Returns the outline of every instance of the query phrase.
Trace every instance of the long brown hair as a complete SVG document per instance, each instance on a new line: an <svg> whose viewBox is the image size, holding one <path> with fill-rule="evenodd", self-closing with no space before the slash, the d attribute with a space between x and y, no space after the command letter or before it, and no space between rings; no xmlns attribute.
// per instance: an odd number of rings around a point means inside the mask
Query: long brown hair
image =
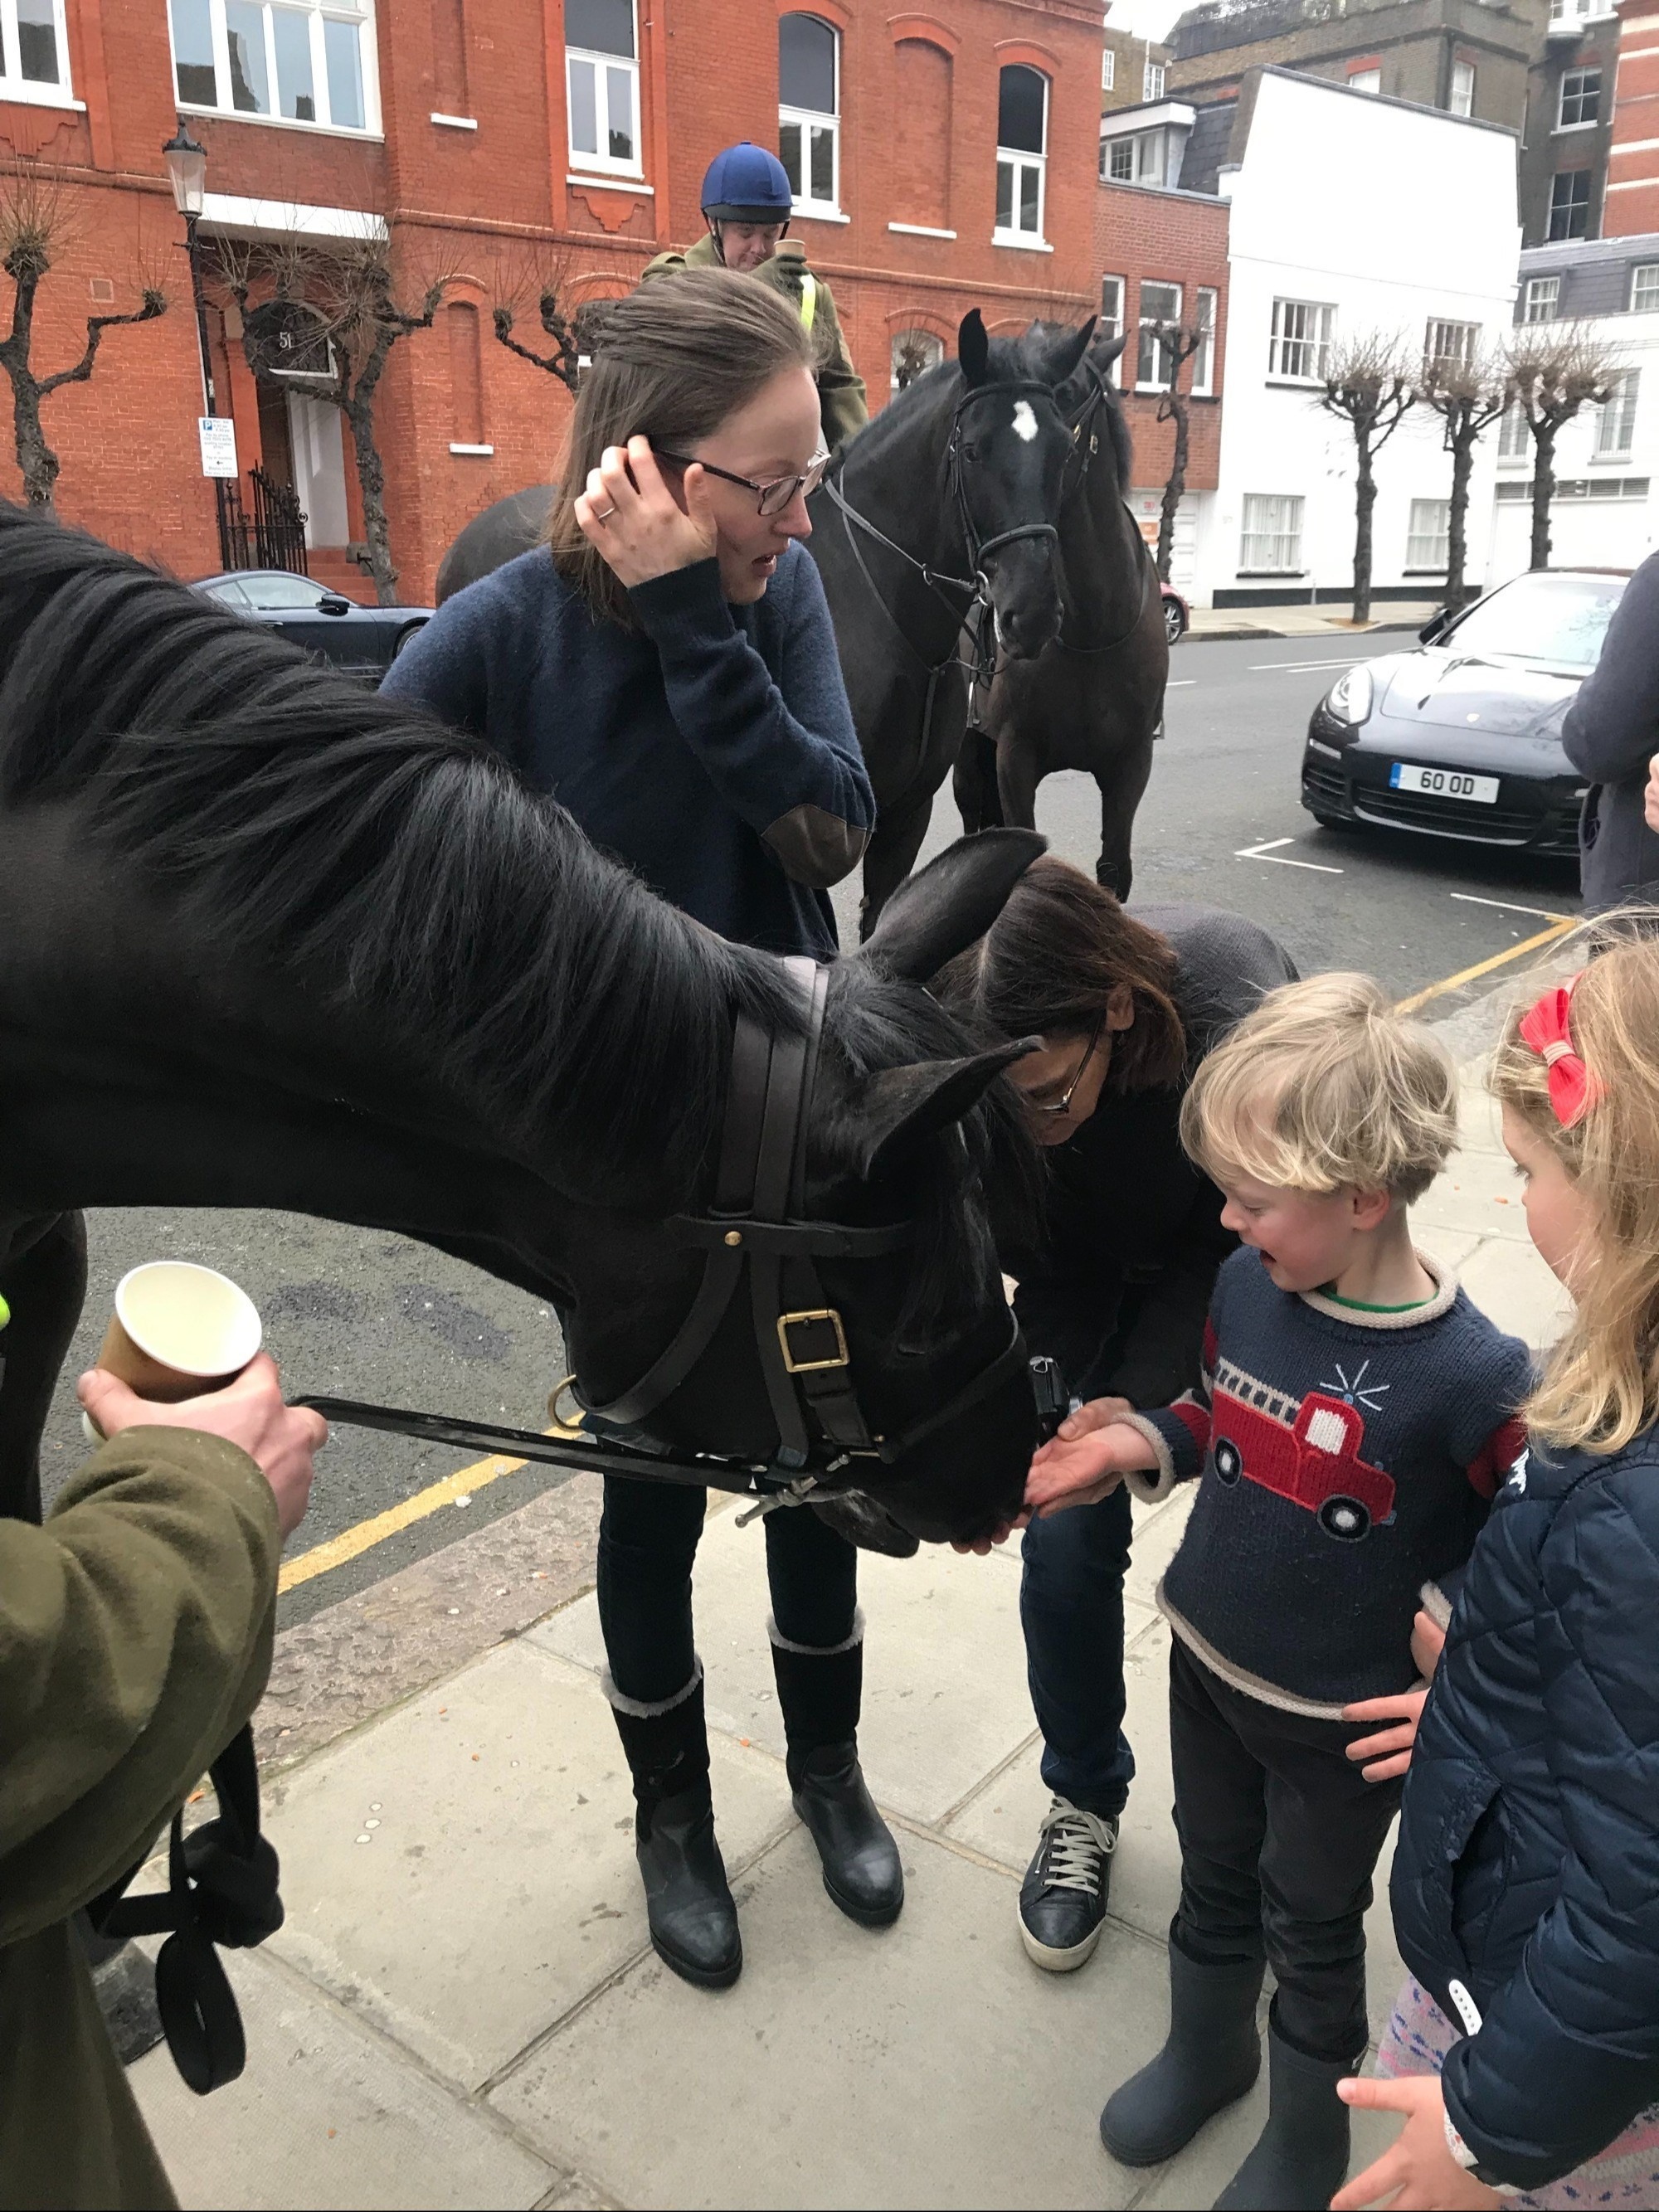
<svg viewBox="0 0 1659 2212"><path fill-rule="evenodd" d="M662 448L684 453L710 434L782 371L812 366L812 344L797 313L778 293L748 274L711 267L684 270L652 279L608 308L592 363L582 379L546 533L555 566L597 618L638 628L626 589L575 520L574 504L605 449L641 434Z"/></svg>
<svg viewBox="0 0 1659 2212"><path fill-rule="evenodd" d="M1070 863L1045 855L1023 875L989 932L936 977L933 990L956 1012L995 1038L1087 1036L1103 1020L1114 988L1127 984L1133 998L1133 1024L1114 1039L1107 1087L1125 1092L1172 1085L1179 1079L1187 1057L1187 1039L1174 999L1177 956L1165 938L1127 915L1115 897Z"/></svg>

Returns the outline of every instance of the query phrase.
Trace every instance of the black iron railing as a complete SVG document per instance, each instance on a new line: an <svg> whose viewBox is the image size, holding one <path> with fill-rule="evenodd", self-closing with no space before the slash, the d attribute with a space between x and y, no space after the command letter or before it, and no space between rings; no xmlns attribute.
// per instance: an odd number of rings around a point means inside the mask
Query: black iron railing
<svg viewBox="0 0 1659 2212"><path fill-rule="evenodd" d="M231 479L216 479L220 549L222 568L278 568L308 574L305 533L307 518L294 489L274 482L258 465L248 472L252 493L252 514L243 501L239 484Z"/></svg>

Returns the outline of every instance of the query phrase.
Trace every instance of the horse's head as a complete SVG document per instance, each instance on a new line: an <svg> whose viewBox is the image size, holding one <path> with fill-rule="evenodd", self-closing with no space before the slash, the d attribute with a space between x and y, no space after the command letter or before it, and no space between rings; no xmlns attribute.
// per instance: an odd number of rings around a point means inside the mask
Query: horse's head
<svg viewBox="0 0 1659 2212"><path fill-rule="evenodd" d="M988 1190L1002 1204L1035 1196L1035 1159L1012 1091L997 1079L1023 1045L981 1051L924 988L927 978L983 933L1044 842L1030 831L1003 830L962 842L900 889L866 947L831 968L797 1134L783 1121L776 1142L797 1146L799 1162L787 1214L809 1229L795 1249L787 1232L774 1261L759 1231L720 1206L735 1121L728 1097L722 1158L699 1217L613 1247L612 1280L587 1307L599 1328L573 1328L571 1346L590 1408L615 1397L618 1417L668 1447L771 1461L793 1419L809 1446L808 1464L845 1503L830 1511L849 1533L885 1549L978 1535L1017 1510L1036 1434L1036 1407L1024 1352L1008 1310L996 1256ZM714 1324L703 1347L647 1411L637 1394L642 1344L656 1351L659 1374L703 1300ZM759 1098L787 1087L777 1055L742 1076L741 1036L732 1081ZM728 1267L735 1283L716 1315L710 1281ZM738 1279L739 1248L750 1273Z"/></svg>
<svg viewBox="0 0 1659 2212"><path fill-rule="evenodd" d="M1058 521L1073 447L1072 424L1060 395L1079 368L1094 331L1094 317L1075 331L1035 326L1017 339L988 338L977 309L963 319L957 339L961 388L955 404L951 436L951 469L973 563L988 585L998 643L1012 658L1033 658L1052 641L1060 625L1060 601L1055 554Z"/></svg>

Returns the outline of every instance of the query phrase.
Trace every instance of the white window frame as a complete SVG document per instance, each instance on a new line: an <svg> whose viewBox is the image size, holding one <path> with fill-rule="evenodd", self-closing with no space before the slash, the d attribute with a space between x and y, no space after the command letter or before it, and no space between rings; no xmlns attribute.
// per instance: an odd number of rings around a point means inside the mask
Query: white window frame
<svg viewBox="0 0 1659 2212"><path fill-rule="evenodd" d="M1109 93L1115 89L1115 51L1107 45L1103 50L1101 90Z"/></svg>
<svg viewBox="0 0 1659 2212"><path fill-rule="evenodd" d="M1273 301L1267 376L1269 380L1311 386L1322 383L1334 333L1336 309L1334 303L1279 297ZM1310 365L1300 367L1304 354L1308 355Z"/></svg>
<svg viewBox="0 0 1659 2212"><path fill-rule="evenodd" d="M836 106L829 112L780 104L779 113L780 134L787 127L794 126L800 131L800 172L803 196L793 198L793 213L805 217L841 215L840 99L842 85L842 35L837 27L809 8L787 10L792 14L809 15L831 34L834 76L832 96ZM813 134L829 138L831 155L831 192L828 200L811 195Z"/></svg>
<svg viewBox="0 0 1659 2212"><path fill-rule="evenodd" d="M1168 280L1142 279L1138 289L1137 352L1135 391L1158 394L1170 390L1171 380L1168 362L1157 357L1164 350L1152 340L1154 374L1149 378L1144 374L1148 332L1170 322L1179 330L1184 302L1183 286ZM1175 294L1174 318L1164 315L1148 316L1145 307L1149 283L1160 291Z"/></svg>
<svg viewBox="0 0 1659 2212"><path fill-rule="evenodd" d="M1142 83L1142 99L1145 103L1161 101L1165 97L1166 65L1146 59L1143 64Z"/></svg>
<svg viewBox="0 0 1659 2212"><path fill-rule="evenodd" d="M1526 280L1522 307L1522 324L1528 325L1548 322L1558 319L1560 280L1559 276L1531 276ZM1547 302L1547 311L1535 313L1534 309L1545 307Z"/></svg>
<svg viewBox="0 0 1659 2212"><path fill-rule="evenodd" d="M568 157L572 170L586 175L613 175L635 179L643 178L638 3L632 0L633 45L632 57L585 48L567 43L565 49L565 83ZM613 156L601 147L594 151L577 149L574 142L574 104L572 89L573 70L579 64L594 70L595 137L603 141L607 131L608 89L604 73L613 70L624 72L630 86L630 126L634 154L629 160Z"/></svg>
<svg viewBox="0 0 1659 2212"><path fill-rule="evenodd" d="M1558 135L1596 128L1601 119L1601 96L1605 81L1604 72L1599 64L1574 67L1563 71L1558 88L1557 115L1554 131ZM1583 94L1583 80L1592 76L1596 80L1596 114L1589 118L1567 122L1565 112L1568 96L1567 89L1570 80L1580 80L1576 96L1582 106Z"/></svg>
<svg viewBox="0 0 1659 2212"><path fill-rule="evenodd" d="M1382 71L1380 64L1373 64L1369 67L1351 72L1346 81L1347 88L1370 96L1380 96L1382 88Z"/></svg>
<svg viewBox="0 0 1659 2212"><path fill-rule="evenodd" d="M1127 277L1104 273L1101 277L1102 303L1098 333L1109 341L1124 334L1126 330ZM1121 386L1122 382L1122 356L1121 353L1109 373L1113 380ZM1115 287L1115 307L1109 313L1106 304L1108 287Z"/></svg>
<svg viewBox="0 0 1659 2212"><path fill-rule="evenodd" d="M1406 573L1443 575L1448 566L1450 499L1431 498L1413 498L1410 504L1405 563ZM1424 528L1425 519L1431 514L1436 518L1432 528Z"/></svg>
<svg viewBox="0 0 1659 2212"><path fill-rule="evenodd" d="M993 244L1036 250L1050 250L1045 233L1047 143L1052 93L1051 82L1045 72L1032 69L1043 86L1042 153L998 147L996 152L999 192L1004 165L1012 169L1010 206L1015 226L1006 229L996 223L994 207ZM1024 198L1023 178L1025 171L1035 170L1036 179L1036 225L1034 230L1024 229L1018 221ZM1032 67L1030 64L1009 65Z"/></svg>
<svg viewBox="0 0 1659 2212"><path fill-rule="evenodd" d="M280 0L283 6L310 16L310 55L313 94L325 109L329 98L324 23L330 20L354 24L358 32L358 58L364 118L362 125L336 125L330 117L307 119L242 109L234 106L226 0L208 0L216 82L221 98L213 104L174 100L179 112L217 115L237 122L361 139L382 137L374 0ZM262 9L267 88L273 101L279 99L272 0L252 0ZM172 10L168 6L170 52L176 92L178 58L173 46Z"/></svg>
<svg viewBox="0 0 1659 2212"><path fill-rule="evenodd" d="M0 0L0 30L3 34L3 62L16 61L16 70L0 66L0 98L10 101L83 111L86 103L73 97L69 45L67 38L65 0L52 0L52 21L59 78L50 84L21 76L21 59L16 0Z"/></svg>
<svg viewBox="0 0 1659 2212"><path fill-rule="evenodd" d="M1640 368L1626 368L1613 381L1607 400L1598 408L1592 459L1595 463L1628 460L1632 452L1640 385Z"/></svg>
<svg viewBox="0 0 1659 2212"><path fill-rule="evenodd" d="M1302 542L1306 503L1302 495L1245 494L1243 499L1237 574L1243 575L1298 575L1305 573ZM1282 515L1265 518L1261 510L1270 506L1284 509ZM1251 553L1250 550L1253 544L1267 550ZM1275 553L1284 557L1269 557Z"/></svg>
<svg viewBox="0 0 1659 2212"><path fill-rule="evenodd" d="M1659 263L1639 264L1632 268L1628 310L1632 313L1659 313Z"/></svg>
<svg viewBox="0 0 1659 2212"><path fill-rule="evenodd" d="M1430 318L1425 327L1424 357L1426 367L1443 361L1466 368L1473 365L1479 345L1480 325L1455 319Z"/></svg>
<svg viewBox="0 0 1659 2212"><path fill-rule="evenodd" d="M1206 333L1193 358L1192 397L1213 397L1218 293L1217 288L1200 287L1195 289L1197 325Z"/></svg>
<svg viewBox="0 0 1659 2212"><path fill-rule="evenodd" d="M1468 118L1473 116L1477 76L1476 64L1464 59L1454 59L1451 69L1448 112L1455 116Z"/></svg>

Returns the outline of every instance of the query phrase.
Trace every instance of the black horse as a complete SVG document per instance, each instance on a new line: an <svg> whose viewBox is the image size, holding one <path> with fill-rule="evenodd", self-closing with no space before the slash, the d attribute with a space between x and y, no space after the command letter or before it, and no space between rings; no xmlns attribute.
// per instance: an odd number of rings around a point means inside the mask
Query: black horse
<svg viewBox="0 0 1659 2212"><path fill-rule="evenodd" d="M1130 434L1109 373L1124 345L1121 338L1094 345L1061 400L1078 422L1080 475L1060 507L1059 521L1062 617L1058 634L1036 658L1003 653L981 707L982 731L969 731L957 758L953 788L964 827L971 832L1000 823L1034 826L1036 790L1042 777L1063 769L1084 769L1095 780L1102 803L1102 847L1096 871L1099 883L1127 899L1132 883L1131 831L1151 771L1153 743L1162 720L1170 647L1153 562L1123 496L1132 480ZM1070 335L1059 326L1047 326L1055 341Z"/></svg>
<svg viewBox="0 0 1659 2212"><path fill-rule="evenodd" d="M775 1037L801 1032L801 997L776 959L720 941L596 853L554 801L528 793L488 750L356 686L126 556L20 509L0 507L0 1288L14 1309L0 1401L0 1511L38 1511L38 1438L84 1287L76 1208L140 1204L284 1207L414 1235L557 1303L588 1402L623 1394L677 1334L697 1287L702 1256L665 1231L666 1218L707 1206L738 1017ZM1036 1428L1030 1379L1006 1358L1010 1330L981 1185L1030 1164L1000 1051L976 1054L921 981L988 926L1041 841L1013 834L959 847L917 878L866 955L835 963L804 1134L805 1213L861 1225L909 1221L908 1241L879 1255L818 1261L872 1426L900 1437L998 1367L996 1382L865 1483L914 1535L939 1540L981 1533L1016 1503ZM657 1439L672 1449L771 1456L778 1433L744 1310L653 1417Z"/></svg>
<svg viewBox="0 0 1659 2212"><path fill-rule="evenodd" d="M824 580L853 714L878 804L878 823L865 858L862 930L867 936L885 902L916 861L936 793L959 753L967 720L969 680L959 651L964 623L987 609L982 649L1007 666L1036 659L1060 631L1061 595L1056 551L1062 507L1076 474L1073 412L1067 415L1069 389L1093 333L1093 319L1075 332L1038 324L1018 338L988 338L977 310L960 325L957 360L943 363L901 392L842 452L811 503L811 550Z"/></svg>
<svg viewBox="0 0 1659 2212"><path fill-rule="evenodd" d="M539 541L544 532L556 486L544 483L499 499L471 518L447 549L436 573L434 599L439 607L457 592L528 550Z"/></svg>

